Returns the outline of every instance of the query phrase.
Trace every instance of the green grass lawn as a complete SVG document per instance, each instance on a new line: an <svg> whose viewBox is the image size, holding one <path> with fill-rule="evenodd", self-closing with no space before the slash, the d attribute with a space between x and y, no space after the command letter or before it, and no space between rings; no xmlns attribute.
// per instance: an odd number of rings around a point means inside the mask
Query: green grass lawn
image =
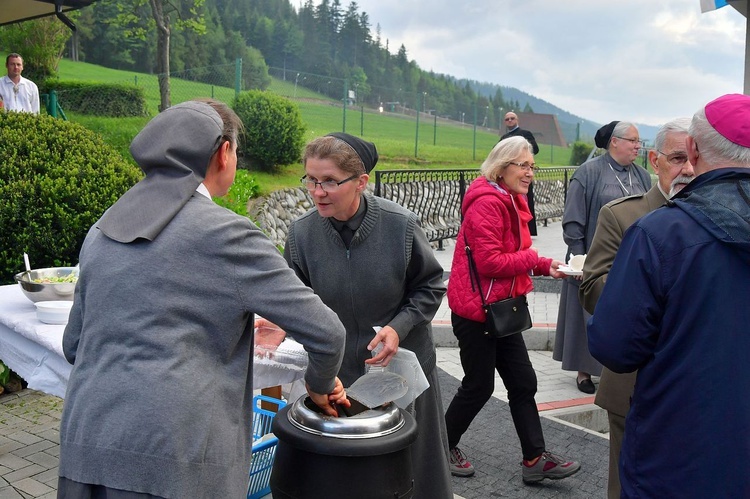
<svg viewBox="0 0 750 499"><path fill-rule="evenodd" d="M415 117L397 113L381 113L374 109L348 106L344 109L341 102L309 89L291 80L274 79L269 90L288 97L294 96L307 127L305 141L336 131L345 131L376 143L380 157L378 169L407 169L478 168L498 139L497 131L444 120L435 121L433 117L421 116L418 133ZM96 65L62 59L59 65L59 80L72 80L135 84L144 89L149 116L155 115L160 101L157 76L153 75L106 68ZM128 148L132 139L150 118L105 118L66 112L67 118L97 132L126 157L130 158ZM200 97L212 97L232 105L235 89L172 77L171 82L171 98L173 104ZM298 179L302 172L302 166L297 164L279 168L276 174L251 171L264 193L280 188L298 185ZM535 159L539 165L566 165L570 156L570 149L540 144L540 152ZM213 67L217 71L234 71L233 65Z"/></svg>

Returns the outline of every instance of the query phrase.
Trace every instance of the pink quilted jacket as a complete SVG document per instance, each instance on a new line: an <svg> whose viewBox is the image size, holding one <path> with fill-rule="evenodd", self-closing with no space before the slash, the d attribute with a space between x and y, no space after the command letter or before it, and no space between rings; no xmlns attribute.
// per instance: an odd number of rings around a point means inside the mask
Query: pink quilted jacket
<svg viewBox="0 0 750 499"><path fill-rule="evenodd" d="M472 290L468 260L465 247L469 245L480 276L481 287L488 303L509 297L514 277L512 296L526 295L534 288L529 274L532 270L535 275L549 275L552 259L537 256L536 252L529 249L530 237L526 238L525 248L519 250L522 238L519 230L522 224L519 211L524 212L526 220L531 218L524 195L512 195L501 186L499 190L484 177L480 176L470 186L463 201L462 210L464 218L457 237L447 293L449 308L459 316L478 322L485 322L485 315L476 285Z"/></svg>

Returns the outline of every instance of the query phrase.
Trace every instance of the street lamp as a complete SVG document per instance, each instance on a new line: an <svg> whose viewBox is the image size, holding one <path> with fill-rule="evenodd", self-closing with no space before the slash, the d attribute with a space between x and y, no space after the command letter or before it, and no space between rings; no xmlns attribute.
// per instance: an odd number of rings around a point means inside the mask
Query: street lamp
<svg viewBox="0 0 750 499"><path fill-rule="evenodd" d="M294 97L296 98L297 87L298 81L300 74L301 73L296 73L295 81L294 92Z"/></svg>

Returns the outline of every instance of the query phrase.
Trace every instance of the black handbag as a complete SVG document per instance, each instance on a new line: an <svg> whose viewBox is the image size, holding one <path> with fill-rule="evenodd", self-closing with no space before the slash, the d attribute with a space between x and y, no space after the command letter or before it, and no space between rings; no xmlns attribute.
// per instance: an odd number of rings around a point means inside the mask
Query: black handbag
<svg viewBox="0 0 750 499"><path fill-rule="evenodd" d="M515 281L515 276L511 286L509 298L490 303L486 303L480 284L478 272L468 244L465 248L470 268L470 276L473 290L473 281L475 280L486 315L485 324L485 333L495 338L500 338L519 333L532 327L532 323L527 300L525 295L512 297L513 288Z"/></svg>

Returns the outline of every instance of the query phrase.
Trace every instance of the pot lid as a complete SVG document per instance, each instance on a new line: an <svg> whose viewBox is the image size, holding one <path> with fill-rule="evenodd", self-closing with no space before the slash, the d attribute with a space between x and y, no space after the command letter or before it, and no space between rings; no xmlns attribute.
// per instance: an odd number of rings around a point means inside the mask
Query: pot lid
<svg viewBox="0 0 750 499"><path fill-rule="evenodd" d="M405 423L403 416L399 408L393 403L373 409L368 409L363 406L350 412L351 416L330 417L320 412L309 397L302 396L291 407L287 413L288 419L292 425L305 432L328 437L344 439L362 439L378 437L391 434L399 430ZM356 404L354 400L352 410Z"/></svg>

